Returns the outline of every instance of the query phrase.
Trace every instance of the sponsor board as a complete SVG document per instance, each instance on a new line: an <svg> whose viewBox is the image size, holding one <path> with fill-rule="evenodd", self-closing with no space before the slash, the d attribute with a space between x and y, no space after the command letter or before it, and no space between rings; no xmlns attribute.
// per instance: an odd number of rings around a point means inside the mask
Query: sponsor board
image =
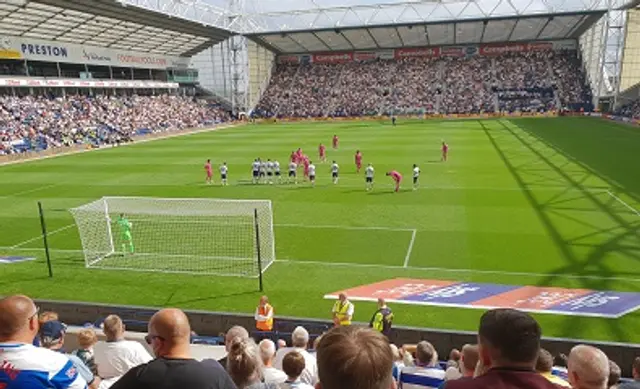
<svg viewBox="0 0 640 389"><path fill-rule="evenodd" d="M441 48L441 55L443 56L456 57L461 57L466 55L466 49L465 47L455 46L450 46L448 47L446 46Z"/></svg>
<svg viewBox="0 0 640 389"><path fill-rule="evenodd" d="M354 55L354 60L357 61L369 61L374 60L378 58L377 53L372 51L369 51L365 52L355 52Z"/></svg>
<svg viewBox="0 0 640 389"><path fill-rule="evenodd" d="M280 63L293 64L298 64L300 61L300 57L297 55L287 55L283 56L279 56L278 58L278 62Z"/></svg>
<svg viewBox="0 0 640 389"><path fill-rule="evenodd" d="M95 88L129 88L150 89L154 88L161 89L177 89L180 84L167 82L143 81L123 81L101 80L67 79L26 78L4 78L0 77L0 86L13 87L72 87Z"/></svg>
<svg viewBox="0 0 640 389"><path fill-rule="evenodd" d="M479 53L486 56L499 55L506 53L527 52L534 51L538 51L549 50L553 49L553 42L532 42L530 43L511 43L497 44L481 45Z"/></svg>
<svg viewBox="0 0 640 389"><path fill-rule="evenodd" d="M440 47L427 47L423 48L411 48L395 49L395 58L397 59L415 57L436 57L440 55Z"/></svg>
<svg viewBox="0 0 640 389"><path fill-rule="evenodd" d="M339 293L344 293L353 301L375 301L379 298L383 298L389 302L404 304L453 307L477 309L512 308L530 312L577 316L588 316L610 318L618 318L640 308L640 293L561 288L556 287L522 286L440 280L430 280L397 278L336 292L323 296L327 299L336 299Z"/></svg>
<svg viewBox="0 0 640 389"><path fill-rule="evenodd" d="M89 46L35 38L7 36L0 36L0 59L24 59L28 60L86 64L93 65L162 69L173 68L187 68L191 58L147 53L140 53L115 49Z"/></svg>
<svg viewBox="0 0 640 389"><path fill-rule="evenodd" d="M315 63L339 63L350 62L354 60L354 52L339 52L337 53L320 53L312 55L312 61Z"/></svg>
<svg viewBox="0 0 640 389"><path fill-rule="evenodd" d="M35 257L17 256L4 255L0 255L0 264L10 264L28 261L32 261L36 259Z"/></svg>

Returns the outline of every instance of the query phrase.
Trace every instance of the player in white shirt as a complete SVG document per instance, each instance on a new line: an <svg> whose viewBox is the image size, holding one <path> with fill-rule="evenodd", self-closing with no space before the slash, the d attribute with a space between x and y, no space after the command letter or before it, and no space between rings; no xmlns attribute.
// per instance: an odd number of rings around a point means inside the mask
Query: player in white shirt
<svg viewBox="0 0 640 389"><path fill-rule="evenodd" d="M421 172L419 167L415 164L413 166L413 190L417 190L419 185L419 177Z"/></svg>
<svg viewBox="0 0 640 389"><path fill-rule="evenodd" d="M259 183L258 182L259 178L260 166L261 165L259 159L257 159L253 162L252 167L252 176L253 184Z"/></svg>
<svg viewBox="0 0 640 389"><path fill-rule="evenodd" d="M316 168L314 164L310 161L308 166L309 178L313 188L314 186L315 188L315 182Z"/></svg>
<svg viewBox="0 0 640 389"><path fill-rule="evenodd" d="M226 162L223 162L219 169L220 169L221 182L223 186L226 186L227 184L227 180L228 168Z"/></svg>
<svg viewBox="0 0 640 389"><path fill-rule="evenodd" d="M368 164L367 169L366 167L365 172L366 190L369 191L373 189L373 181L375 173L375 169L373 168L372 164Z"/></svg>
<svg viewBox="0 0 640 389"><path fill-rule="evenodd" d="M273 170L274 166L272 161L269 158L266 163L266 166L267 180L269 184L273 184Z"/></svg>
<svg viewBox="0 0 640 389"><path fill-rule="evenodd" d="M260 161L260 165L259 178L261 180L265 180L266 183L266 174L267 166L266 162Z"/></svg>
<svg viewBox="0 0 640 389"><path fill-rule="evenodd" d="M291 161L289 164L288 169L288 183L291 183L292 179L294 183L297 184L297 177L296 179L297 171L297 165L295 162Z"/></svg>
<svg viewBox="0 0 640 389"><path fill-rule="evenodd" d="M339 175L339 165L335 162L337 161L333 161L331 167L332 177L333 183L334 185L338 183Z"/></svg>
<svg viewBox="0 0 640 389"><path fill-rule="evenodd" d="M273 162L273 167L275 178L278 184L282 183L281 182L281 174L280 165L278 161L277 160Z"/></svg>

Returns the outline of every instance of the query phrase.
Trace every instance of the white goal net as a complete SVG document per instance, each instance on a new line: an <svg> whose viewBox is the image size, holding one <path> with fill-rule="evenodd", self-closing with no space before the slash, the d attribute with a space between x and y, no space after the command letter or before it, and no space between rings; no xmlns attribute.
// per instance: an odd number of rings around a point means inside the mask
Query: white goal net
<svg viewBox="0 0 640 389"><path fill-rule="evenodd" d="M140 271L205 274L250 277L259 277L275 260L275 249L271 201L265 200L191 199L152 198L142 197L104 197L95 201L70 210L77 224L87 267L94 268Z"/></svg>

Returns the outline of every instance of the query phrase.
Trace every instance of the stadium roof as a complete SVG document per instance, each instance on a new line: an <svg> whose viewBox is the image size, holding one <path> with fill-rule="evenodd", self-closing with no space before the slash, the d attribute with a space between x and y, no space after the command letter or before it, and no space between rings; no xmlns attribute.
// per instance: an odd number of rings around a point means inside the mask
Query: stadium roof
<svg viewBox="0 0 640 389"><path fill-rule="evenodd" d="M552 14L529 16L514 16L453 21L431 22L426 21L403 24L393 24L363 27L353 27L251 34L251 38L279 53L321 52L429 46L545 40L556 40L576 38L603 15L605 11L591 11L582 13L560 14Z"/></svg>
<svg viewBox="0 0 640 389"><path fill-rule="evenodd" d="M104 0L3 0L0 3L0 35L20 36L110 48L167 55L182 55L189 56L201 51L205 48L224 40L233 34L228 31L208 25L178 18L171 18L163 13L129 5L124 1Z"/></svg>

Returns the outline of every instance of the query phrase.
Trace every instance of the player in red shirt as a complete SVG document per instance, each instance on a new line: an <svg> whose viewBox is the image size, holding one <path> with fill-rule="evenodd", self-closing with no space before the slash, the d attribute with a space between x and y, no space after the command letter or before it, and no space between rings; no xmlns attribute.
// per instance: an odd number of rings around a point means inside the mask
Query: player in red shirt
<svg viewBox="0 0 640 389"><path fill-rule="evenodd" d="M322 163L326 161L326 147L321 143L319 146L319 157Z"/></svg>
<svg viewBox="0 0 640 389"><path fill-rule="evenodd" d="M212 166L209 158L204 166L204 167L206 174L206 182L207 184L211 184L212 182Z"/></svg>
<svg viewBox="0 0 640 389"><path fill-rule="evenodd" d="M332 141L332 145L334 149L337 149L339 144L339 139L337 135L334 135Z"/></svg>
<svg viewBox="0 0 640 389"><path fill-rule="evenodd" d="M359 173L361 169L362 165L362 155L360 151L358 150L357 149L355 156L355 162L357 170L357 173Z"/></svg>
<svg viewBox="0 0 640 389"><path fill-rule="evenodd" d="M391 176L392 178L395 182L395 192L399 192L400 184L402 180L402 175L398 172L394 170L386 173L387 176Z"/></svg>
<svg viewBox="0 0 640 389"><path fill-rule="evenodd" d="M303 154L301 148L298 148L296 152L296 163L300 164L303 160Z"/></svg>
<svg viewBox="0 0 640 389"><path fill-rule="evenodd" d="M292 162L297 163L297 159L296 154L293 150L290 156L290 162Z"/></svg>
<svg viewBox="0 0 640 389"><path fill-rule="evenodd" d="M304 174L304 178L307 179L309 178L309 169L310 161L308 157L307 156L303 156Z"/></svg>
<svg viewBox="0 0 640 389"><path fill-rule="evenodd" d="M448 144L443 141L441 151L442 149L442 156L441 160L442 162L446 162L449 148Z"/></svg>

